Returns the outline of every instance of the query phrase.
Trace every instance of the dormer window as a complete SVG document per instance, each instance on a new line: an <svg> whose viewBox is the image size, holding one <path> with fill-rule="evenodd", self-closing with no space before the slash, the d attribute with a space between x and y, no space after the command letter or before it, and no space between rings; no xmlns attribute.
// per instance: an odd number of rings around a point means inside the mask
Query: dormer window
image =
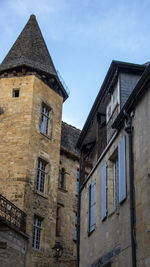
<svg viewBox="0 0 150 267"><path fill-rule="evenodd" d="M111 98L106 108L106 121L107 123L110 119L116 107L119 102L119 84L118 82L114 88L113 92L111 96Z"/></svg>
<svg viewBox="0 0 150 267"><path fill-rule="evenodd" d="M107 106L106 111L106 122L108 122L111 116L112 112L112 107L111 100Z"/></svg>
<svg viewBox="0 0 150 267"><path fill-rule="evenodd" d="M112 97L112 101L113 103L112 102L113 106L113 110L115 108L118 102L118 86L116 85L115 89L114 89Z"/></svg>

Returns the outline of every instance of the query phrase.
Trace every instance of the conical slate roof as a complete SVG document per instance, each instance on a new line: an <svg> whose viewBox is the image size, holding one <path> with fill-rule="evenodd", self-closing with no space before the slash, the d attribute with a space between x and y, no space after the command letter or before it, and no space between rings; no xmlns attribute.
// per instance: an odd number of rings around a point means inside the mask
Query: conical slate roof
<svg viewBox="0 0 150 267"><path fill-rule="evenodd" d="M50 55L49 53L41 32L35 16L31 15L29 20L25 26L23 30L16 41L7 55L3 61L0 66L0 72L21 66L27 66L43 72L57 76L55 68Z"/></svg>

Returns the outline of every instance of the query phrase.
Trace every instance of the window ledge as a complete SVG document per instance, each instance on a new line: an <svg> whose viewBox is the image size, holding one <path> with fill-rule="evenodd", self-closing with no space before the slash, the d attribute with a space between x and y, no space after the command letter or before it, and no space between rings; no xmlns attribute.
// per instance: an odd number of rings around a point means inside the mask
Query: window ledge
<svg viewBox="0 0 150 267"><path fill-rule="evenodd" d="M41 248L39 249L32 247L32 253L36 253L35 252L39 254L40 256L43 252L43 249Z"/></svg>
<svg viewBox="0 0 150 267"><path fill-rule="evenodd" d="M37 190L35 190L34 193L46 199L48 199L48 195Z"/></svg>
<svg viewBox="0 0 150 267"><path fill-rule="evenodd" d="M112 216L114 215L112 214L116 214L117 216L121 214L120 213L119 208L118 208L111 210L108 215L108 218Z"/></svg>
<svg viewBox="0 0 150 267"><path fill-rule="evenodd" d="M94 228L92 231L88 231L88 238L95 230Z"/></svg>
<svg viewBox="0 0 150 267"><path fill-rule="evenodd" d="M58 187L59 190L65 193L69 192L66 190L66 189Z"/></svg>
<svg viewBox="0 0 150 267"><path fill-rule="evenodd" d="M52 137L40 131L40 134L47 138L47 139L52 140Z"/></svg>

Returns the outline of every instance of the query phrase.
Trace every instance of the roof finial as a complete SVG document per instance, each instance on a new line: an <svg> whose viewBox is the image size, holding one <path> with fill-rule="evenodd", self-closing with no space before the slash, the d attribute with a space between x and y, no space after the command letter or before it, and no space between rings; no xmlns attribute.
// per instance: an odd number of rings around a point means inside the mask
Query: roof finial
<svg viewBox="0 0 150 267"><path fill-rule="evenodd" d="M33 14L31 14L30 16L30 20L31 19L35 18L34 19L37 17Z"/></svg>

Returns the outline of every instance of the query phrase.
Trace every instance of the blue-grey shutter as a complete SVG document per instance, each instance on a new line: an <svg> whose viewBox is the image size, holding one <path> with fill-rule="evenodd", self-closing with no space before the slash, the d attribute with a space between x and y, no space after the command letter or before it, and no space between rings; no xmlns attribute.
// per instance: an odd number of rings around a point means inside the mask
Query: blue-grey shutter
<svg viewBox="0 0 150 267"><path fill-rule="evenodd" d="M88 233L90 230L90 201L91 195L90 197L91 191L91 185L89 185L88 188Z"/></svg>
<svg viewBox="0 0 150 267"><path fill-rule="evenodd" d="M101 169L101 220L104 220L106 216L107 209L106 208L106 163L105 161Z"/></svg>
<svg viewBox="0 0 150 267"><path fill-rule="evenodd" d="M119 203L120 203L124 200L126 199L126 192L127 194L126 189L126 157L125 140L125 136L123 136L120 141L118 145L118 160L119 174L118 172L119 176Z"/></svg>
<svg viewBox="0 0 150 267"><path fill-rule="evenodd" d="M90 206L91 204L90 209L90 231L93 231L95 228L95 180L93 180L91 184L91 201Z"/></svg>

